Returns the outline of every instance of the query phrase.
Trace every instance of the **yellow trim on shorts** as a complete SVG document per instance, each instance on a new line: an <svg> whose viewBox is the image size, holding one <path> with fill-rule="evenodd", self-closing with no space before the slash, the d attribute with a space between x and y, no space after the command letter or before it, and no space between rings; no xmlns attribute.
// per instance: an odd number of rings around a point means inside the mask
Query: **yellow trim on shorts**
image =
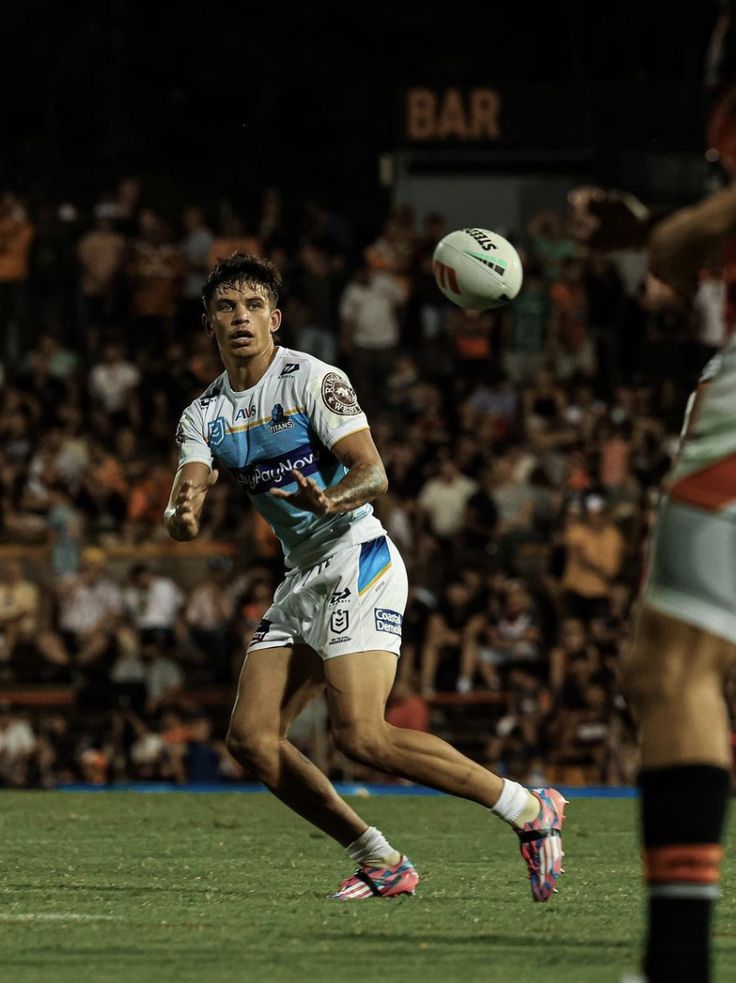
<svg viewBox="0 0 736 983"><path fill-rule="evenodd" d="M361 596L369 590L392 565L392 560L389 560L387 564L380 570L364 588L359 591L359 596Z"/></svg>

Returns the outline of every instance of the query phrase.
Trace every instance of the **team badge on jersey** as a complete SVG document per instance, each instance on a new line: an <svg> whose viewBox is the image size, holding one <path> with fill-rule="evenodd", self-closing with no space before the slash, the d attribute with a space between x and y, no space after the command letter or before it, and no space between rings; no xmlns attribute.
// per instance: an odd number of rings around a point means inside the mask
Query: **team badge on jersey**
<svg viewBox="0 0 736 983"><path fill-rule="evenodd" d="M293 421L286 417L282 405L279 403L273 406L271 420L269 429L272 434L286 430L293 429Z"/></svg>
<svg viewBox="0 0 736 983"><path fill-rule="evenodd" d="M342 376L335 372L328 372L322 382L321 392L324 403L331 411L343 416L357 415L362 412L357 400L356 394L353 388Z"/></svg>

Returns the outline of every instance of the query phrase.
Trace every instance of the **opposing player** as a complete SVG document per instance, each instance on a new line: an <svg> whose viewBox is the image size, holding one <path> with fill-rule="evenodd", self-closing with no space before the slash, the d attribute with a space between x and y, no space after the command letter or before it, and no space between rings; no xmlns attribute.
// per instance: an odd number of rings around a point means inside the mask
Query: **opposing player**
<svg viewBox="0 0 736 983"><path fill-rule="evenodd" d="M205 497L221 469L226 469L275 531L284 548L287 573L247 650L227 740L232 755L282 801L344 847L358 868L331 897L344 901L413 893L420 877L411 862L341 799L325 776L287 741L288 726L313 697L325 690L336 745L352 760L485 805L516 830L535 902L549 900L561 871L564 799L554 788L529 791L516 782L496 776L433 735L391 727L383 717L395 675L408 581L401 557L373 513L369 503L387 490L385 471L353 389L343 372L308 355L278 346L274 338L282 320L277 302L281 278L272 263L238 253L214 267L203 288L204 329L215 338L226 370L183 412L178 431L180 462L164 521L173 538L187 541L197 536Z"/></svg>
<svg viewBox="0 0 736 983"><path fill-rule="evenodd" d="M724 684L736 661L736 348L734 335L708 365L688 406L679 453L662 494L648 561L648 575L639 603L633 644L623 667L623 684L637 721L641 748L640 784L644 872L649 908L644 967L648 983L709 983L712 910L719 893L722 836L731 783L732 757ZM574 203L582 239L609 246L635 243L637 234L649 247L651 272L686 297L693 294L698 272L728 236L736 235L736 185L654 226L650 233L647 217L627 198L582 188Z"/></svg>

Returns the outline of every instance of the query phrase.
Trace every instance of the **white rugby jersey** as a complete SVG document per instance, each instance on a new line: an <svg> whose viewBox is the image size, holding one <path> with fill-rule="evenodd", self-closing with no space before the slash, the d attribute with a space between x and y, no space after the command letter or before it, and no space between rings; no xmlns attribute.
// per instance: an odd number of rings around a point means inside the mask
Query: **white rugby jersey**
<svg viewBox="0 0 736 983"><path fill-rule="evenodd" d="M288 567L304 567L318 562L331 552L339 539L355 546L385 534L369 503L349 512L320 516L296 508L286 500L268 494L271 488L297 489L291 468L313 478L321 488L333 487L348 471L331 452L331 448L344 437L368 427L367 418L358 405L356 395L345 373L306 353L279 347L271 364L257 385L240 393L232 389L225 371L182 413L176 437L180 449L179 466L196 461L230 472L281 541Z"/></svg>

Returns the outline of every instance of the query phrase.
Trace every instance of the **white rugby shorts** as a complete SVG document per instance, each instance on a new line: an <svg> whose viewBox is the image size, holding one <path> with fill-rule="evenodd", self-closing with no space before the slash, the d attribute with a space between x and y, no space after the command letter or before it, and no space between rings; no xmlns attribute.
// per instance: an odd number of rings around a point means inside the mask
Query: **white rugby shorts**
<svg viewBox="0 0 736 983"><path fill-rule="evenodd" d="M655 529L650 549L648 577L642 593L643 603L677 619L736 644L736 516L710 511L665 497L659 506Z"/></svg>
<svg viewBox="0 0 736 983"><path fill-rule="evenodd" d="M403 618L407 600L408 582L404 563L396 547L386 535L367 542L340 550L310 568L290 570L276 591L273 602L253 635L248 651L306 643L325 660L347 654L368 651L389 651L398 655L400 651Z"/></svg>
<svg viewBox="0 0 736 983"><path fill-rule="evenodd" d="M642 593L644 604L736 644L736 340L735 336L704 370L697 396L689 402L679 453L667 484L667 491L660 503L650 547L648 577Z"/></svg>

